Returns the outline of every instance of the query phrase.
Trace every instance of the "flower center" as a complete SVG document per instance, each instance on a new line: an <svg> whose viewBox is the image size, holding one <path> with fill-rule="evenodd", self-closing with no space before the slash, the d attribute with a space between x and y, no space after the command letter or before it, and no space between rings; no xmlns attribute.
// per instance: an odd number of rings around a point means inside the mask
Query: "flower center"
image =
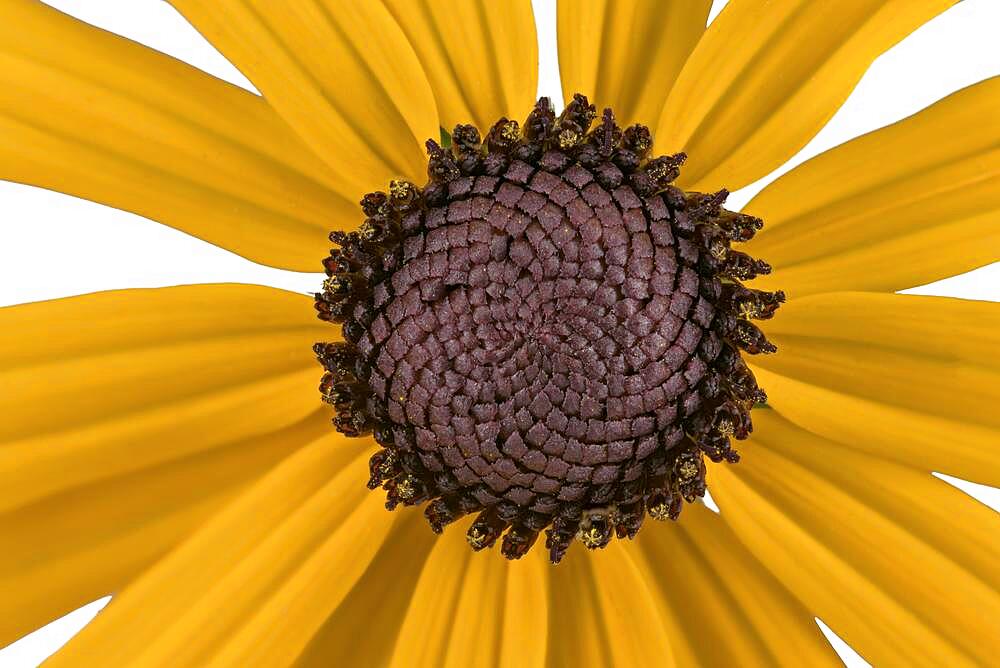
<svg viewBox="0 0 1000 668"><path fill-rule="evenodd" d="M731 242L749 240L762 221L721 208L727 193L690 193L671 186L686 156L648 157L653 142L646 126L618 127L609 109L595 125L595 108L578 94L558 118L543 97L523 124L501 118L483 140L474 126L456 126L448 149L428 140L429 182L422 188L401 180L361 200L366 219L357 232L330 234L337 247L323 263L329 277L315 302L321 319L343 324L343 341L316 344L317 356L327 371L320 386L324 399L336 408L336 429L352 437L372 433L382 449L372 457L369 487L385 489L388 507L422 504L435 533L464 515L477 513L466 537L475 551L493 546L502 535L501 552L510 559L524 555L544 529L551 560L558 563L576 538L588 548L604 548L614 536L633 538L647 514L657 520L676 519L684 506L705 494L705 456L715 462L739 460L729 440L746 438L751 429L749 409L766 398L739 354L775 351L750 319L771 317L785 295L747 289L738 282L769 271L769 265L730 248Z"/></svg>

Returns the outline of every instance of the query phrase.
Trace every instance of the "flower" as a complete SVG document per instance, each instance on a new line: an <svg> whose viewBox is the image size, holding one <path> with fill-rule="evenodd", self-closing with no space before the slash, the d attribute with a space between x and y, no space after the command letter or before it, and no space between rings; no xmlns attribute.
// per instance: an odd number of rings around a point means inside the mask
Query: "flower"
<svg viewBox="0 0 1000 668"><path fill-rule="evenodd" d="M692 504L675 525L651 527L594 553L575 547L557 567L537 548L515 563L470 551L460 530L435 537L412 508L385 513L384 500L364 489L374 442L337 436L317 395L313 343L332 340L332 329L312 317L309 298L263 287L222 285L115 291L0 310L3 424L0 428L0 644L91 600L114 592L110 606L50 662L54 665L422 665L500 663L507 665L837 664L812 618L817 615L875 664L987 665L1000 649L996 514L928 473L933 470L996 485L999 311L994 304L892 294L995 261L1000 232L999 78L964 89L908 119L824 153L772 183L745 210L767 224L743 249L776 268L753 282L754 289L787 292L788 302L762 328L780 353L746 360L768 397L737 464L709 464L707 483L722 513ZM534 102L537 57L530 3L361 3L174 0L173 4L256 84L263 98L241 91L158 53L80 23L29 0L7 0L0 9L0 177L73 194L151 217L268 265L311 272L326 251L328 230L353 231L361 220L354 201L395 178L424 182L423 141L464 122L487 129L500 117L521 119ZM699 194L743 187L779 166L817 133L876 56L954 2L939 0L837 3L734 0L705 31L709 2L650 4L559 3L560 57L566 96L580 91L626 126L647 122L659 152L688 154L676 186Z"/></svg>

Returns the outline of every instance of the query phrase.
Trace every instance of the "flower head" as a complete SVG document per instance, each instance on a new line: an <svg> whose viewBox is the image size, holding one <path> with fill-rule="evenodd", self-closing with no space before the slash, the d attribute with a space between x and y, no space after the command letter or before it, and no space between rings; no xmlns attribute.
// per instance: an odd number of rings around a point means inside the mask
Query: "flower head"
<svg viewBox="0 0 1000 668"><path fill-rule="evenodd" d="M387 490L387 508L422 504L435 533L467 514L477 514L466 535L474 551L494 546L503 533L502 552L508 558L522 558L544 529L551 561L560 562L574 537L591 549L605 547L613 537L634 538L645 517L677 519L684 501L700 499L706 490L704 456L715 462L739 460L729 438L745 439L752 429L749 408L767 399L739 354L776 351L750 319L771 318L785 294L747 289L740 282L770 272L770 266L730 247L749 240L762 225L761 220L721 208L727 193L687 193L673 186L686 155L649 156L653 136L643 124L621 130L609 108L595 124L596 110L578 93L557 118L548 99L540 99L521 126L503 117L482 138L472 125L456 125L450 151L429 140L428 184L422 188L401 180L361 199L366 218L357 232L331 234L337 246L323 263L329 277L315 300L320 319L341 323L344 340L314 347L327 372L321 384L322 398L336 408L335 426L348 437L372 434L382 448L371 457L369 487Z"/></svg>
<svg viewBox="0 0 1000 668"><path fill-rule="evenodd" d="M834 148L787 172L738 211L728 196L787 162L833 115L875 58L953 4L952 0L856 1L731 0L706 29L709 2L559 2L556 15L565 109L537 99L538 58L533 7L525 0L489 1L170 0L253 83L257 95L30 0L0 2L0 178L59 191L145 216L272 267L327 273L316 298L258 286L225 284L107 292L0 309L0 645L89 601L113 594L111 605L56 655L50 665L838 665L817 617L875 665L989 665L1000 652L997 516L930 472L997 484L1000 313L993 303L892 294L994 262L1000 245L1000 79L972 85L899 122ZM721 513L697 501L710 491Z"/></svg>

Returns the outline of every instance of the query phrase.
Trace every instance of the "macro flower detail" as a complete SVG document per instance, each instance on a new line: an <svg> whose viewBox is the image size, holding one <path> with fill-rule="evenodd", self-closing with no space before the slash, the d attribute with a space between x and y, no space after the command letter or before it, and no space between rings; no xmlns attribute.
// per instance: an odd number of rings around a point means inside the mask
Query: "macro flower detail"
<svg viewBox="0 0 1000 668"><path fill-rule="evenodd" d="M985 666L1000 657L1000 514L976 499L1000 483L1000 304L931 294L983 294L1000 252L1000 60L990 61L1000 9L995 0L687 0L171 0L167 2L0 1L0 164L7 300L0 317L0 660L40 640L50 668L88 666L361 667L842 666L833 633L874 666ZM101 610L58 651L35 631L56 620L77 624ZM114 289L140 280L169 287Z"/></svg>
<svg viewBox="0 0 1000 668"><path fill-rule="evenodd" d="M609 108L599 118L585 96L577 94L558 117L543 97L522 125L503 117L482 137L473 125L456 126L448 150L429 139L428 184L422 188L401 180L361 199L365 220L357 232L330 234L337 246L323 264L329 278L315 300L320 319L342 325L343 341L316 344L315 352L327 371L320 388L325 401L336 407L336 429L348 436L372 435L382 448L371 457L369 488L385 488L388 508L426 504L426 517L437 534L464 515L477 513L466 534L474 551L492 547L503 533L501 552L509 559L521 558L545 530L550 560L560 562L575 536L589 549L604 548L613 538L634 538L647 514L657 520L678 519L684 501L693 502L706 491L704 460L737 462L730 438L745 439L751 431L750 408L767 400L741 356L777 350L750 320L771 318L785 294L748 289L739 282L770 272L770 266L730 247L751 239L763 221L722 208L727 192L689 193L673 186L686 155L650 156L653 139L646 125L619 128Z"/></svg>

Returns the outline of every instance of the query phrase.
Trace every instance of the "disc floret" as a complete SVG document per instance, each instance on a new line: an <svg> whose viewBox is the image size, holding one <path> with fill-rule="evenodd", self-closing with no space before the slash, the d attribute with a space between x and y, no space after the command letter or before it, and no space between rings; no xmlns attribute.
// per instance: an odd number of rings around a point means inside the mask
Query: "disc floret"
<svg viewBox="0 0 1000 668"><path fill-rule="evenodd" d="M645 517L677 520L684 504L705 495L706 460L738 462L731 440L745 439L752 429L750 408L767 400L741 356L776 351L753 321L772 317L785 295L744 288L742 282L770 272L770 265L731 248L761 229L762 220L723 208L728 192L688 193L674 186L686 155L651 156L652 136L644 125L619 128L610 109L599 115L585 97L577 94L558 117L543 97L522 124L502 117L483 137L473 125L455 126L449 147L428 140L428 181L422 188L401 179L361 200L365 219L356 231L330 234L335 247L323 263L328 277L315 301L320 319L341 325L343 340L314 346L325 373L320 388L324 400L336 409L335 427L348 436L372 435L381 448L371 459L369 488L385 490L388 507L422 505L435 533L466 515L475 514L466 538L476 551L497 545L507 558L520 558L544 534L551 561L558 563L575 540L592 550L637 534Z"/></svg>

